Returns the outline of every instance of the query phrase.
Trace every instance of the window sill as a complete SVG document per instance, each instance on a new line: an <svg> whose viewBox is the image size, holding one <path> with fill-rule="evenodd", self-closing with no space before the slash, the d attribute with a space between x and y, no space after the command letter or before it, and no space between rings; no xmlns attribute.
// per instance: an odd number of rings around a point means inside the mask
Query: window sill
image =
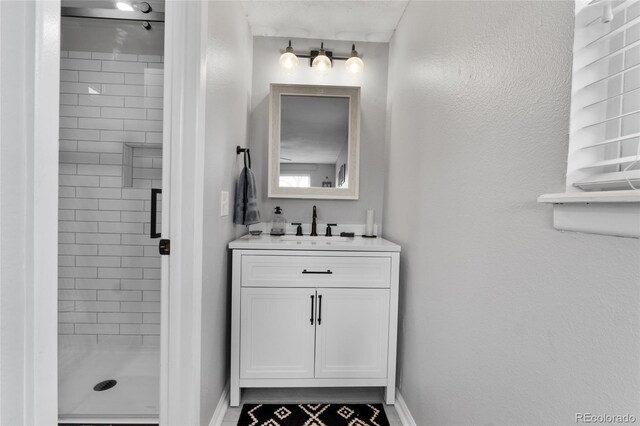
<svg viewBox="0 0 640 426"><path fill-rule="evenodd" d="M540 195L537 199L539 203L553 204L554 210L554 228L559 230L581 232L624 237L640 238L640 191L627 190L623 191L579 192Z"/></svg>
<svg viewBox="0 0 640 426"><path fill-rule="evenodd" d="M538 197L538 202L543 203L561 204L568 203L640 203L640 191L628 190L622 191L609 191L587 192L577 192L550 194L545 194Z"/></svg>

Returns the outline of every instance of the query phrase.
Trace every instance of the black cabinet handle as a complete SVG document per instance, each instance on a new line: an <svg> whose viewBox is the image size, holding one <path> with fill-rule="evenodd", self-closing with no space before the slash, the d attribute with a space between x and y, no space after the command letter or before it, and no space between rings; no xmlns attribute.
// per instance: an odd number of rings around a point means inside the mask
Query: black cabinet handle
<svg viewBox="0 0 640 426"><path fill-rule="evenodd" d="M162 190L157 188L151 188L151 201L150 224L150 238L160 238L162 233L157 232L156 226L157 216L157 200L158 194L162 194Z"/></svg>
<svg viewBox="0 0 640 426"><path fill-rule="evenodd" d="M322 295L318 295L318 302L319 306L318 309L318 313L317 324L320 325L321 323L321 319L322 301Z"/></svg>
<svg viewBox="0 0 640 426"><path fill-rule="evenodd" d="M310 296L311 300L311 311L310 324L313 325L314 323L314 295L312 295Z"/></svg>
<svg viewBox="0 0 640 426"><path fill-rule="evenodd" d="M302 272L302 274L330 274L334 273L330 270L322 271L309 271L306 269L305 268Z"/></svg>

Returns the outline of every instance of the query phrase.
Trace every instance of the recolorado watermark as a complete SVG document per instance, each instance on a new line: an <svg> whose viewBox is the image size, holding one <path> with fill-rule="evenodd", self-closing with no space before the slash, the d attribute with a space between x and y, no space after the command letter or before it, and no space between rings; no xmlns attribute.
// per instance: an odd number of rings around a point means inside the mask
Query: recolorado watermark
<svg viewBox="0 0 640 426"><path fill-rule="evenodd" d="M575 420L576 423L587 424L634 424L637 420L636 416L629 414L619 415L603 414L581 413L576 413Z"/></svg>

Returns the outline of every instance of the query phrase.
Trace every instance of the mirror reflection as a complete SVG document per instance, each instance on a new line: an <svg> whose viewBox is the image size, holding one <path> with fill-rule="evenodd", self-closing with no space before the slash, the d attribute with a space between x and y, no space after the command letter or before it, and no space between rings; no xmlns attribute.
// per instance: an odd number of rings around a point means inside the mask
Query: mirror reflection
<svg viewBox="0 0 640 426"><path fill-rule="evenodd" d="M293 188L311 188L315 187L336 188L347 188L349 171L347 167L348 162L349 120L349 104L351 100L347 97L290 95L281 95L281 110L279 162L280 167L279 186Z"/></svg>

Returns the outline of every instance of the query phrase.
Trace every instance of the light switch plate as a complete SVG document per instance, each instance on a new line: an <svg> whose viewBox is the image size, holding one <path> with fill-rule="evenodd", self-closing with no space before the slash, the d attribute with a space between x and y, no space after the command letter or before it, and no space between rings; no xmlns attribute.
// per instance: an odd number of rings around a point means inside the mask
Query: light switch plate
<svg viewBox="0 0 640 426"><path fill-rule="evenodd" d="M221 191L221 202L220 207L221 205L221 211L220 213L221 217L228 216L229 214L229 192L227 191Z"/></svg>

